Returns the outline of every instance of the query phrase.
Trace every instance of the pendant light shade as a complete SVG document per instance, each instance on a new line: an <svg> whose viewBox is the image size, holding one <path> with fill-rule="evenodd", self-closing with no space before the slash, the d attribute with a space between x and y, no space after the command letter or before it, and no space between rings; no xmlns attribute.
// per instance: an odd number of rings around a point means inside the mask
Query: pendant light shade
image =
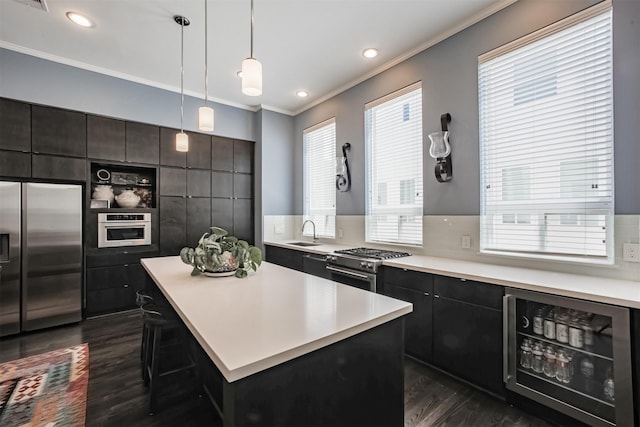
<svg viewBox="0 0 640 427"><path fill-rule="evenodd" d="M262 63L253 57L253 36L254 14L254 2L251 0L251 16L250 45L250 57L245 59L242 63L241 72L242 70L242 92L247 95L252 96L260 96L262 93Z"/></svg>
<svg viewBox="0 0 640 427"><path fill-rule="evenodd" d="M181 152L188 152L189 150L189 139L187 134L182 131L176 134L176 151Z"/></svg>
<svg viewBox="0 0 640 427"><path fill-rule="evenodd" d="M199 108L198 115L198 125L200 131L211 132L214 130L214 110L210 107L207 106L208 98L208 23L207 0L204 0L205 35L204 47L205 51L205 59L204 78L205 105Z"/></svg>
<svg viewBox="0 0 640 427"><path fill-rule="evenodd" d="M242 63L242 92L247 95L252 96L260 96L262 93L262 64L256 58L246 58Z"/></svg>
<svg viewBox="0 0 640 427"><path fill-rule="evenodd" d="M214 130L214 111L212 108L205 106L199 107L198 116L198 122L199 130L203 131L210 132Z"/></svg>
<svg viewBox="0 0 640 427"><path fill-rule="evenodd" d="M190 22L186 17L182 16L176 15L173 20L181 26L181 65L180 69L181 83L181 115L180 132L176 134L175 143L176 147L176 151L183 152L188 152L189 148L189 142L188 135L184 132L183 128L184 106L184 26L188 26Z"/></svg>

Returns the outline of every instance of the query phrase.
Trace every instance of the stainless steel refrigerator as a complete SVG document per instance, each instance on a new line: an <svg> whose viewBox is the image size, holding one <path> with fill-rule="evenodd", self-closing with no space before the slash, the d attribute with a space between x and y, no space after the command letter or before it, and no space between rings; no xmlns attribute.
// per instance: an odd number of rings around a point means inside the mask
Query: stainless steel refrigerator
<svg viewBox="0 0 640 427"><path fill-rule="evenodd" d="M0 336L7 335L75 322L82 319L83 248L82 187L77 185L38 183L28 183L0 181Z"/></svg>

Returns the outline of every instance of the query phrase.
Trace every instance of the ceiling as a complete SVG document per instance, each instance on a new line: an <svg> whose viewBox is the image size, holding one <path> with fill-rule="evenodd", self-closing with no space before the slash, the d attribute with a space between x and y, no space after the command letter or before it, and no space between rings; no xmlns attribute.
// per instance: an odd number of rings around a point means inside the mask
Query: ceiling
<svg viewBox="0 0 640 427"><path fill-rule="evenodd" d="M257 98L242 94L240 80L236 74L242 62L250 54L250 0L208 0L208 29L209 99L233 106L253 110L263 108L294 115L386 69L512 3L517 0L254 0L254 56L263 63L263 94ZM180 92L180 26L174 22L173 15L185 15L192 23L184 29L184 85L186 94L204 98L204 0L0 0L0 47L156 87ZM65 16L66 11L81 12L93 19L96 25L89 29L73 25ZM360 53L369 46L379 49L379 57L366 60ZM45 2L48 12L20 2ZM298 89L306 89L311 94L305 99L295 96Z"/></svg>

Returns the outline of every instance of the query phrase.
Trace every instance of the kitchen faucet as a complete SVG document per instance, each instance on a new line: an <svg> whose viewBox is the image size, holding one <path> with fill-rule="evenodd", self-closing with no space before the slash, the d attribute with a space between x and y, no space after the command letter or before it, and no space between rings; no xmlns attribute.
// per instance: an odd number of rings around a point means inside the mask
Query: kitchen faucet
<svg viewBox="0 0 640 427"><path fill-rule="evenodd" d="M304 221L301 228L301 232L304 233L304 228L306 224L307 223L311 223L313 227L313 241L314 243L318 241L317 237L316 236L316 232L315 223L311 220L308 220Z"/></svg>

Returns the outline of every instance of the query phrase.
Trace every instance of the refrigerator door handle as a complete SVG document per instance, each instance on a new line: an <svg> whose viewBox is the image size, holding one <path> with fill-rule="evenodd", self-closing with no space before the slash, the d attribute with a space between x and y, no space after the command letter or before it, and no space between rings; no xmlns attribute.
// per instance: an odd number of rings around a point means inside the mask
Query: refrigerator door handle
<svg viewBox="0 0 640 427"><path fill-rule="evenodd" d="M511 326L515 327L512 320L515 301L515 296L510 294L505 294L503 297L503 383L508 384L514 372L510 372L510 362L513 356L511 349L510 328Z"/></svg>

